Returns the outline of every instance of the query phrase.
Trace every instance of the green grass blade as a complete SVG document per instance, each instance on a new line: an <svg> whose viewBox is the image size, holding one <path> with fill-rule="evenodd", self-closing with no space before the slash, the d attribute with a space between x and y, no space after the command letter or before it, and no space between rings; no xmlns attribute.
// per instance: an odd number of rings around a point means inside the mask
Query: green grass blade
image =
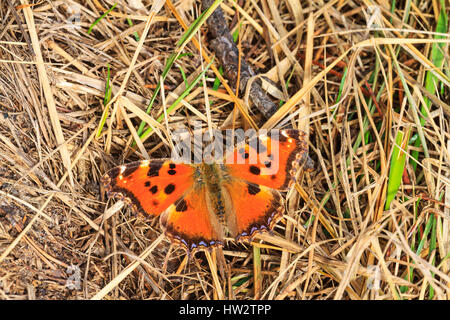
<svg viewBox="0 0 450 320"><path fill-rule="evenodd" d="M167 62L161 76L163 80L165 79L174 62L176 57L176 53L172 53ZM158 82L149 104L147 108L146 112L148 115L150 111L159 92L161 88L161 82ZM146 122L141 122L141 123L137 131L138 136L139 134L140 136L145 127Z"/></svg>
<svg viewBox="0 0 450 320"><path fill-rule="evenodd" d="M214 82L212 90L217 91L221 84L220 78L216 77ZM219 68L219 72L222 76L223 72L223 68L221 65Z"/></svg>
<svg viewBox="0 0 450 320"><path fill-rule="evenodd" d="M105 87L105 95L103 103L106 106L109 102L111 99L112 93L112 89L110 81L111 80L110 67L109 62L107 65L107 79Z"/></svg>
<svg viewBox="0 0 450 320"><path fill-rule="evenodd" d="M436 249L437 239L436 235L437 230L436 229L436 218L434 214L433 213L430 217L431 223L432 224L431 229L431 234L429 248L429 257ZM433 300L434 294L434 289L432 285L430 283L429 288L429 298ZM434 267L435 263L435 256L431 262L431 263ZM435 273L431 272L431 275L434 279L434 274Z"/></svg>
<svg viewBox="0 0 450 320"><path fill-rule="evenodd" d="M107 64L107 78L105 88L105 94L103 103L105 107L99 125L96 137L99 138L101 134L103 128L106 122L109 112L109 107L106 107L111 99L112 93L112 88L110 82L111 77L110 70L110 66L111 65Z"/></svg>
<svg viewBox="0 0 450 320"><path fill-rule="evenodd" d="M388 180L387 193L385 206L385 210L389 210L391 202L395 197L401 184L406 160L406 155L405 151L407 147L407 143L409 139L409 131L405 139L403 131L398 131L395 145L394 145L390 163L389 179Z"/></svg>
<svg viewBox="0 0 450 320"><path fill-rule="evenodd" d="M424 247L429 234L433 224L433 219L430 217L425 227L425 229L419 242L416 252L417 255L420 255L421 252ZM410 267L409 268L409 274L410 276L409 281L413 281L413 273L414 267L412 266ZM401 292L404 293L409 289L405 286L401 286L400 289Z"/></svg>
<svg viewBox="0 0 450 320"><path fill-rule="evenodd" d="M88 30L87 33L90 34L95 26L96 25L105 17L117 6L117 3L113 3L115 4L108 10L103 14L102 14L100 18L99 18L92 24L91 25Z"/></svg>
<svg viewBox="0 0 450 320"><path fill-rule="evenodd" d="M173 109L179 104L182 99L184 99L197 84L209 68L213 62L215 60L211 60L211 61L205 68L189 85L184 91L171 105L167 110L167 114L170 114ZM141 136L141 139L145 139L152 131L153 130L150 126ZM161 123L165 116L164 112L157 119L157 121Z"/></svg>
<svg viewBox="0 0 450 320"><path fill-rule="evenodd" d="M338 93L336 100L336 104L337 103L340 101L342 94L346 78L347 78L348 68L346 67L345 66L344 71L339 88Z"/></svg>
<svg viewBox="0 0 450 320"><path fill-rule="evenodd" d="M203 24L220 4L224 0L216 0L208 9L203 12L185 32L178 42L174 52L170 56L168 60L161 76L164 81L166 77L173 65L175 60L179 57L183 48L192 38ZM149 114L152 107L161 88L161 82L158 82L149 104L145 113ZM141 136L146 124L146 123L142 121L136 133L143 138L145 136Z"/></svg>
<svg viewBox="0 0 450 320"><path fill-rule="evenodd" d="M206 21L220 4L223 0L216 0L209 8L202 13L186 31L177 44L177 47L182 47L187 43L189 42L199 29Z"/></svg>
<svg viewBox="0 0 450 320"><path fill-rule="evenodd" d="M441 69L444 65L444 49L445 43L433 43L431 49L431 61L437 69ZM445 4L443 3L438 19L436 28L436 32L445 34L447 33L448 23L448 17L445 13ZM436 88L439 88L439 83L437 78L431 71L427 71L425 78L425 89L434 95ZM427 97L424 97L425 103L421 108L421 113L424 117L420 117L420 125L424 126L426 119L428 116L428 108L430 107L431 103ZM419 155L419 151L413 151L411 155L413 159L411 159L411 165L415 171L417 167L417 162ZM421 147L421 140L417 138L417 133L412 138L415 147ZM436 35L434 39L444 39L444 36Z"/></svg>
<svg viewBox="0 0 450 320"><path fill-rule="evenodd" d="M140 39L138 32L136 30L133 34L135 38L135 39L138 43ZM130 27L132 27L134 25L131 19L127 17L127 22Z"/></svg>
<svg viewBox="0 0 450 320"><path fill-rule="evenodd" d="M182 67L180 66L178 66L178 70L179 69L182 76L184 82L187 87L188 85L188 80L184 71Z"/></svg>

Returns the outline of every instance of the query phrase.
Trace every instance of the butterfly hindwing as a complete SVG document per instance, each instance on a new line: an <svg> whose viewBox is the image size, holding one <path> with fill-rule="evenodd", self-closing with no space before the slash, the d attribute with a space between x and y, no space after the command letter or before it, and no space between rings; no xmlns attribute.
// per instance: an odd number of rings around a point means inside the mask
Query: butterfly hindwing
<svg viewBox="0 0 450 320"><path fill-rule="evenodd" d="M257 184L279 190L286 190L289 186L294 177L295 172L302 161L306 161L308 152L308 146L305 140L305 133L298 130L291 129L287 130L283 130L275 134L271 132L265 137L257 137L244 144L237 146L231 153L226 156L225 161L228 172L231 176Z"/></svg>
<svg viewBox="0 0 450 320"><path fill-rule="evenodd" d="M250 239L257 233L264 231L271 231L279 218L282 215L283 209L282 199L278 191L264 186L241 180L236 179L232 179L223 186L230 203L226 213L227 225L231 232L237 240L246 240Z"/></svg>
<svg viewBox="0 0 450 320"><path fill-rule="evenodd" d="M169 160L158 159L149 161L139 161L116 167L112 169L103 176L102 182L109 195L123 199L133 207L133 209L147 217L157 216L184 194L192 185L194 177L195 168L187 164L179 164Z"/></svg>
<svg viewBox="0 0 450 320"><path fill-rule="evenodd" d="M207 192L204 187L196 187L191 190L181 197L173 204L168 207L161 216L160 221L162 226L166 233L173 242L183 245L187 251L192 253L198 249L204 249L213 247L223 245L223 239L222 228L215 214L208 205Z"/></svg>

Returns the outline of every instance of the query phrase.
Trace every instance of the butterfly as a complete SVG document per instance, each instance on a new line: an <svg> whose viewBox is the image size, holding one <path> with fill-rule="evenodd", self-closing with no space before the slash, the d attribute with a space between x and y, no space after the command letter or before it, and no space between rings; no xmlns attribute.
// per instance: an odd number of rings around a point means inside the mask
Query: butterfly
<svg viewBox="0 0 450 320"><path fill-rule="evenodd" d="M258 233L267 231L271 232L284 211L283 199L279 191L286 191L295 181L296 172L302 167L311 169L311 161L308 156L308 145L303 131L288 129L275 134L271 132L263 136L259 136L239 144L225 155L223 163L182 163L168 159L158 159L138 161L113 168L102 177L101 181L109 196L124 200L136 212L146 218L160 217L160 224L166 235L173 243L181 245L188 253L223 246L225 234L229 234L239 241L249 241Z"/></svg>

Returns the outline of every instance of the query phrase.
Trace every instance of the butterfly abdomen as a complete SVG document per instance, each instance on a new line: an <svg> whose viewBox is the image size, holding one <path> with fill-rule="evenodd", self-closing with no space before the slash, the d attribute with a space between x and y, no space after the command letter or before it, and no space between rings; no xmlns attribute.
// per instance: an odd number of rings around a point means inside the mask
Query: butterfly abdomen
<svg viewBox="0 0 450 320"><path fill-rule="evenodd" d="M208 192L208 205L212 214L214 214L220 223L223 224L225 223L225 204L222 192L221 184L223 180L223 177L221 173L220 166L217 164L201 164L202 179Z"/></svg>

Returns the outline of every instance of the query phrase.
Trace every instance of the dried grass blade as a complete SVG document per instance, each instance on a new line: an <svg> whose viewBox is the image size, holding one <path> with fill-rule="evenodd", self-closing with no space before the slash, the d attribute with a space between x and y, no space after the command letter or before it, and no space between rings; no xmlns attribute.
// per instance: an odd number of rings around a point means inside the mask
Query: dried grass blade
<svg viewBox="0 0 450 320"><path fill-rule="evenodd" d="M71 163L70 154L66 145L55 102L45 66L40 46L40 40L39 40L34 19L33 13L29 5L28 0L21 0L22 4L26 6L23 9L28 28L34 52L35 52L36 65L47 105L50 118L57 144L61 146L60 153L64 166L68 171L70 184L73 185L73 178L71 170L70 171Z"/></svg>
<svg viewBox="0 0 450 320"><path fill-rule="evenodd" d="M253 246L253 267L254 279L253 277L254 283L254 299L256 300L260 299L261 295L262 282L261 265L261 255L260 248L256 246Z"/></svg>
<svg viewBox="0 0 450 320"><path fill-rule="evenodd" d="M174 51L169 58L166 64L162 74L162 78L164 81L168 74L174 63L181 53L184 47L194 36L200 28L219 5L223 0L217 0L206 10L188 27L183 35L178 42ZM149 113L152 107L161 88L161 81L159 81L148 106L146 112ZM146 134L148 134L147 131L143 134L142 133L145 126L145 122L140 124L140 125L137 131L138 135L140 135L141 139L145 139Z"/></svg>
<svg viewBox="0 0 450 320"><path fill-rule="evenodd" d="M218 277L217 272L216 254L213 251L213 257L209 251L204 251L210 268L214 284L214 287L216 290L217 299L222 300L224 299L224 296L222 288Z"/></svg>
<svg viewBox="0 0 450 320"><path fill-rule="evenodd" d="M448 44L442 43L433 43L431 49L431 61L434 65L436 70L440 70L443 68L445 60L445 46L448 52ZM435 90L440 86L440 84L436 76L429 70L426 72L425 83L425 89L433 95L435 94ZM441 33L446 33L448 26L448 17L445 13L445 7L443 6L440 11L438 21L437 20L436 32ZM420 125L424 126L426 119L428 116L428 109L431 105L431 101L427 98L425 98L425 104L421 108L421 114L424 116L420 118ZM418 138L417 134L412 136L412 140L415 140L414 145L416 147L420 147L421 142ZM418 151L414 150L411 154L412 158L418 160L419 155ZM417 161L412 160L411 164L416 171L417 165ZM435 35L435 39L442 39L445 37L440 35Z"/></svg>
<svg viewBox="0 0 450 320"><path fill-rule="evenodd" d="M349 49L340 56L332 63L325 69L318 74L313 78L295 94L260 128L265 129L271 129L289 113L305 96L324 76L340 62L347 56L351 49Z"/></svg>
<svg viewBox="0 0 450 320"><path fill-rule="evenodd" d="M190 83L179 97L171 104L169 108L167 108L167 114L169 115L178 105L181 101L181 100L185 98L203 77L204 75L212 64L214 60L211 60L201 73ZM141 140L145 140L152 131L153 130L150 126L143 134L141 134L140 138ZM164 112L163 114L162 114L158 117L156 121L160 123L164 120L165 116ZM138 133L139 135L139 130Z"/></svg>
<svg viewBox="0 0 450 320"><path fill-rule="evenodd" d="M145 260L152 252L161 241L165 239L165 235L161 234L149 247L142 252L138 259L129 264L125 269L110 282L92 297L91 300L101 300L113 289L131 273L135 269L139 266L141 262Z"/></svg>

